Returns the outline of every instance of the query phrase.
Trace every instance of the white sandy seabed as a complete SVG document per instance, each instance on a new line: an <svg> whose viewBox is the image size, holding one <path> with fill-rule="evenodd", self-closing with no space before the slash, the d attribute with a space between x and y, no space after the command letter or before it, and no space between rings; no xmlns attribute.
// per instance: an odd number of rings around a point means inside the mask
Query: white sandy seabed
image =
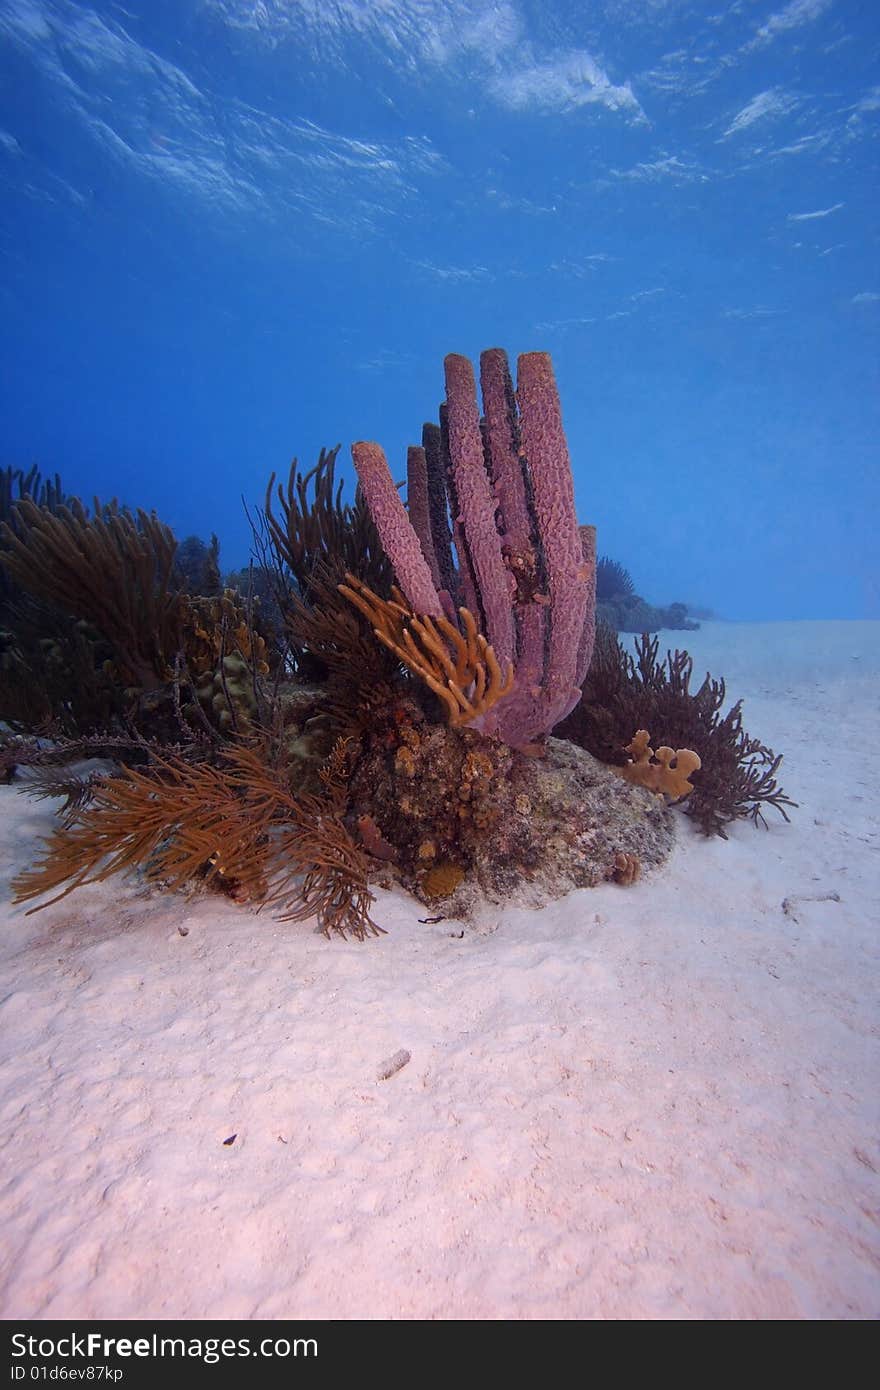
<svg viewBox="0 0 880 1390"><path fill-rule="evenodd" d="M725 674L731 697L745 696L746 729L785 754L781 783L800 805L789 826L771 810L768 831L737 823L728 842L704 839L682 818L672 859L634 886L581 891L540 912L505 907L479 931L448 921L424 925L425 910L402 894L379 892L375 911L389 935L363 943L326 940L301 924L284 924L212 897L189 902L118 880L82 890L39 914L2 909L0 1314L7 1318L729 1319L872 1318L880 1313L877 961L880 622L707 625L681 637L701 673ZM7 788L0 790L0 873L5 903L11 874L31 862L52 810ZM402 1048L412 1059L386 1080L384 1063Z"/></svg>

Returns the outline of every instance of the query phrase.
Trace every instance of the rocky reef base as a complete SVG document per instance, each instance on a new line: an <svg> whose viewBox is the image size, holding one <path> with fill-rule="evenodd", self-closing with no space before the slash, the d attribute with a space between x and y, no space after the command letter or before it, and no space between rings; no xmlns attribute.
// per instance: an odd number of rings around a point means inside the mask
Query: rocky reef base
<svg viewBox="0 0 880 1390"><path fill-rule="evenodd" d="M627 782L584 750L564 740L550 738L540 754L527 754L468 730L401 719L393 730L367 740L355 762L350 787L355 833L376 864L376 881L400 883L437 914L470 917L479 902L541 906L574 890L611 880L626 885L666 859L674 842L673 814L662 798Z"/></svg>

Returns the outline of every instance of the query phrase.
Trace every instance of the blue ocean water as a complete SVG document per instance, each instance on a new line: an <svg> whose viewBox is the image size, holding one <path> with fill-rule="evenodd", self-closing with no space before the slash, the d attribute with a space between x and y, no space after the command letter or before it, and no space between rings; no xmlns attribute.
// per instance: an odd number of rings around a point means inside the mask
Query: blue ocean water
<svg viewBox="0 0 880 1390"><path fill-rule="evenodd" d="M310 467L322 445L378 439L397 474L443 394L443 355L495 346L552 352L575 474L579 520L598 526L600 552L620 560L652 603L687 602L740 621L880 617L875 520L878 509L878 279L875 223L880 13L854 0L757 0L750 4L665 1L390 0L384 4L235 0L0 0L0 403L4 464L61 473L65 489L155 509L180 535L219 533L226 568L246 563L251 537L240 499L260 504L270 472L284 471L293 454Z"/></svg>

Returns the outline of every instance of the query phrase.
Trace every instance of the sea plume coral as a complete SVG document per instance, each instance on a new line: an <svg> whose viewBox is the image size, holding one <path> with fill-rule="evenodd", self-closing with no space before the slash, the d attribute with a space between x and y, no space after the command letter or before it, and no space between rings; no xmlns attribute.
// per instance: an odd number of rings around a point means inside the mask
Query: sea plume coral
<svg viewBox="0 0 880 1390"><path fill-rule="evenodd" d="M372 897L367 884L367 859L343 825L346 747L337 745L323 772L324 796L291 793L282 770L272 765L264 744L225 747L219 764L188 762L178 755L153 755L152 767L142 771L126 767L90 787L90 798L82 805L73 807L48 840L41 860L13 881L16 903L51 894L54 903L80 886L137 868L146 880L176 890L206 879L229 887L237 899L275 908L285 920L302 920L315 914L325 934L354 935L360 939L382 931L368 915Z"/></svg>
<svg viewBox="0 0 880 1390"><path fill-rule="evenodd" d="M50 511L24 496L14 504L12 522L1 525L4 548L0 562L10 576L27 592L93 624L112 645L123 680L149 691L169 679L180 636L181 598L172 581L176 541L171 531L153 515L140 511L134 516L112 504L102 505L96 498L92 517L77 498Z"/></svg>
<svg viewBox="0 0 880 1390"><path fill-rule="evenodd" d="M690 770L693 788L683 805L684 812L695 820L703 833L726 838L725 826L741 817L766 825L764 810L770 805L788 821L786 808L798 805L778 786L777 775L783 758L743 730L741 701L737 701L724 715L720 714L726 699L726 683L707 674L699 689L690 691L694 663L687 651L668 652L665 660L658 660L659 639L646 633L636 640L635 657L625 650L610 629L600 626L593 660L580 703L557 732L622 771L633 755L633 730L652 729L669 749L687 749L700 758L700 767Z"/></svg>
<svg viewBox="0 0 880 1390"><path fill-rule="evenodd" d="M391 568L363 496L358 492L353 506L342 502L342 482L335 483L335 467L339 445L330 450L321 449L318 461L309 472L302 473L295 457L292 462L286 484L276 483L276 473L271 475L266 492L264 510L267 537L278 568L289 573L301 595L310 598L314 578L335 567L341 573L352 571L383 593L387 593L391 578Z"/></svg>

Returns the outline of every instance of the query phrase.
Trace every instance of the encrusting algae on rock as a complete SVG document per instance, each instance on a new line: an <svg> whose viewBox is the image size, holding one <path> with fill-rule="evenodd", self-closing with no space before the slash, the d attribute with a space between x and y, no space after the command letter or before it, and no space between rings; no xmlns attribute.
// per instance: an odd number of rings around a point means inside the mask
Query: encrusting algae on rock
<svg viewBox="0 0 880 1390"><path fill-rule="evenodd" d="M628 783L589 754L564 740L549 739L540 758L511 748L499 740L488 740L471 731L428 722L416 704L408 706L409 724L394 723L365 739L351 778L350 793L357 805L366 805L383 843L395 846L393 877L417 897L433 904L441 897L449 914L464 914L476 896L498 904L512 899L539 906L572 890L610 881L621 882L620 855L634 857L647 869L664 861L674 842L674 817L663 801Z"/></svg>

